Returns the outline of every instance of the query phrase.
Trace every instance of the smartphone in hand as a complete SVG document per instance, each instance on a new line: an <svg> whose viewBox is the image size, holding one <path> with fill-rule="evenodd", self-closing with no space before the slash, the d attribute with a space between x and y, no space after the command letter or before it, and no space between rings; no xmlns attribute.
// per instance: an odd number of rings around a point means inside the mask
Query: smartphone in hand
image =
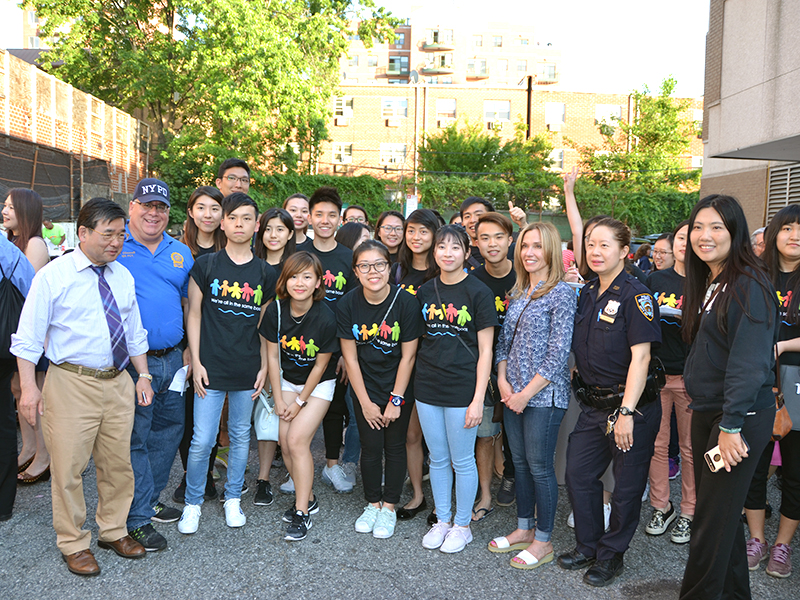
<svg viewBox="0 0 800 600"><path fill-rule="evenodd" d="M724 465L719 448L719 445L706 452L704 456L707 464L710 470L715 473L724 468ZM748 453L750 452L750 448L743 435L740 433L741 439L745 446Z"/></svg>

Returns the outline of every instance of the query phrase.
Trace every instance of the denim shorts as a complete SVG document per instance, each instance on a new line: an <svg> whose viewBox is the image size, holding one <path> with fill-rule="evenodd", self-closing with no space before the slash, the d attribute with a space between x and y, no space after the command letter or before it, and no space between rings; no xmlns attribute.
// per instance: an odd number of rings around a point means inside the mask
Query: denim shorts
<svg viewBox="0 0 800 600"><path fill-rule="evenodd" d="M501 430L501 423L494 423L492 420L494 413L494 406L484 406L482 420L477 430L477 437L482 438L495 437Z"/></svg>
<svg viewBox="0 0 800 600"><path fill-rule="evenodd" d="M330 379L332 380L323 381L318 384L310 395L312 397L319 398L331 402L333 397L336 383L336 379ZM298 385L281 378L281 390L283 391L292 392L299 395L302 391L305 385Z"/></svg>

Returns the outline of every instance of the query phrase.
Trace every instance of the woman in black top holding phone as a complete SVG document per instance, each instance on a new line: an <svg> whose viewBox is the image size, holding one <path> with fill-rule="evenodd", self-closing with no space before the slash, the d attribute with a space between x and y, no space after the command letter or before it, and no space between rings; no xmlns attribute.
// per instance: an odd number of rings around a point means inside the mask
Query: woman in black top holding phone
<svg viewBox="0 0 800 600"><path fill-rule="evenodd" d="M739 203L730 196L712 195L700 200L693 209L689 221L690 242L685 255L686 278L683 311L683 339L692 345L684 370L685 387L692 401L692 441L697 499L690 548L680 598L704 600L725 597L750 598L744 530L740 515L757 462L771 436L775 412L773 386L774 346L777 340L778 304L775 292L750 244L746 219ZM704 454L717 446L725 467L713 472L709 469Z"/></svg>

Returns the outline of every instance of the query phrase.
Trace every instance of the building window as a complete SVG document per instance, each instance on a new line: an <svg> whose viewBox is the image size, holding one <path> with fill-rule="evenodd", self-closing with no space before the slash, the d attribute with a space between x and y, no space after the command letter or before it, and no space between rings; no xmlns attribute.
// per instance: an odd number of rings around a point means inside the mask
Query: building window
<svg viewBox="0 0 800 600"><path fill-rule="evenodd" d="M360 41L360 37L357 33L353 32L352 32L348 34L347 39L350 41Z"/></svg>
<svg viewBox="0 0 800 600"><path fill-rule="evenodd" d="M510 121L511 111L510 100L484 100L484 118L486 122L501 121Z"/></svg>
<svg viewBox="0 0 800 600"><path fill-rule="evenodd" d="M515 38L513 42L514 47L515 46L528 46L529 44L529 39L527 38Z"/></svg>
<svg viewBox="0 0 800 600"><path fill-rule="evenodd" d="M28 11L29 24L31 25L35 25L39 24L39 19L35 11Z"/></svg>
<svg viewBox="0 0 800 600"><path fill-rule="evenodd" d="M553 102L545 102L545 125L553 125L564 124L566 121L566 107L565 103Z"/></svg>
<svg viewBox="0 0 800 600"><path fill-rule="evenodd" d="M453 53L434 53L431 59L430 66L434 68L452 68L453 57Z"/></svg>
<svg viewBox="0 0 800 600"><path fill-rule="evenodd" d="M790 204L795 204L800 203L800 166L796 165L790 165L783 167L770 167L769 174L767 192L767 209L766 222L770 222L777 212Z"/></svg>
<svg viewBox="0 0 800 600"><path fill-rule="evenodd" d="M335 103L334 116L339 117L344 117L348 118L352 117L353 113L353 97L335 97Z"/></svg>
<svg viewBox="0 0 800 600"><path fill-rule="evenodd" d="M401 48L405 46L405 33L401 32L395 32L395 38L393 43L394 43L395 48Z"/></svg>
<svg viewBox="0 0 800 600"><path fill-rule="evenodd" d="M444 76L446 77L442 77L440 83L443 84L452 84L453 82L453 78L450 76Z"/></svg>
<svg viewBox="0 0 800 600"><path fill-rule="evenodd" d="M527 61L525 60L518 60L516 63L516 69L518 73L523 73L527 72Z"/></svg>
<svg viewBox="0 0 800 600"><path fill-rule="evenodd" d="M447 29L429 29L426 33L426 40L428 44L434 44L451 43L453 36L453 30Z"/></svg>
<svg viewBox="0 0 800 600"><path fill-rule="evenodd" d="M703 156L692 156L691 159L691 166L696 169L698 168L702 168L703 166Z"/></svg>
<svg viewBox="0 0 800 600"><path fill-rule="evenodd" d="M467 64L467 73L471 75L484 75L488 74L487 65L486 59L468 59Z"/></svg>
<svg viewBox="0 0 800 600"><path fill-rule="evenodd" d="M595 125L605 125L615 127L621 117L621 107L617 105L605 104L595 104Z"/></svg>
<svg viewBox="0 0 800 600"><path fill-rule="evenodd" d="M29 36L28 39L28 48L32 49L36 49L40 47L40 38L36 36Z"/></svg>
<svg viewBox="0 0 800 600"><path fill-rule="evenodd" d="M474 47L482 47L483 43L483 36L481 35L473 35L472 38Z"/></svg>
<svg viewBox="0 0 800 600"><path fill-rule="evenodd" d="M406 98L392 97L384 97L382 100L382 117L386 118L399 117L408 117L408 101Z"/></svg>
<svg viewBox="0 0 800 600"><path fill-rule="evenodd" d="M438 77L434 76L426 76L425 75L424 80L427 84L431 84L434 85L438 84Z"/></svg>
<svg viewBox="0 0 800 600"><path fill-rule="evenodd" d="M380 164L402 164L405 162L406 152L406 144L390 143L380 143Z"/></svg>
<svg viewBox="0 0 800 600"><path fill-rule="evenodd" d="M493 47L502 47L503 45L503 37L501 36L493 36Z"/></svg>
<svg viewBox="0 0 800 600"><path fill-rule="evenodd" d="M408 73L409 67L409 56L389 56L389 67L387 73L390 74L404 74Z"/></svg>
<svg viewBox="0 0 800 600"><path fill-rule="evenodd" d="M371 55L367 57L367 66L370 67L377 67L378 65L378 57L376 56Z"/></svg>
<svg viewBox="0 0 800 600"><path fill-rule="evenodd" d="M554 149L549 153L549 158L552 162L550 168L554 170L564 170L564 149Z"/></svg>
<svg viewBox="0 0 800 600"><path fill-rule="evenodd" d="M401 79L391 78L392 79L388 79L388 84L393 85L397 85L409 83L405 79Z"/></svg>
<svg viewBox="0 0 800 600"><path fill-rule="evenodd" d="M546 63L542 65L541 76L542 80L549 81L556 81L556 64Z"/></svg>
<svg viewBox="0 0 800 600"><path fill-rule="evenodd" d="M353 148L352 144L342 143L333 143L333 162L337 164L348 164L352 162L352 152Z"/></svg>
<svg viewBox="0 0 800 600"><path fill-rule="evenodd" d="M498 59L497 64L497 68L498 72L505 73L508 71L508 60L506 59Z"/></svg>
<svg viewBox="0 0 800 600"><path fill-rule="evenodd" d="M436 99L436 107L437 119L456 119L456 99Z"/></svg>
<svg viewBox="0 0 800 600"><path fill-rule="evenodd" d="M348 65L352 67L357 67L359 64L359 59L358 55L354 55L356 56L350 56L348 60Z"/></svg>

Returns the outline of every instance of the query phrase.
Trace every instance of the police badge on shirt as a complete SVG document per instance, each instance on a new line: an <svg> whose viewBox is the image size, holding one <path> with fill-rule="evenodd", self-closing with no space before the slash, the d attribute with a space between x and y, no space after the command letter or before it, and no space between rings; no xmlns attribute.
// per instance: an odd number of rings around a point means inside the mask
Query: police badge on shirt
<svg viewBox="0 0 800 600"><path fill-rule="evenodd" d="M620 302L615 300L609 300L606 305L602 310L598 318L609 323L614 323L620 306Z"/></svg>

